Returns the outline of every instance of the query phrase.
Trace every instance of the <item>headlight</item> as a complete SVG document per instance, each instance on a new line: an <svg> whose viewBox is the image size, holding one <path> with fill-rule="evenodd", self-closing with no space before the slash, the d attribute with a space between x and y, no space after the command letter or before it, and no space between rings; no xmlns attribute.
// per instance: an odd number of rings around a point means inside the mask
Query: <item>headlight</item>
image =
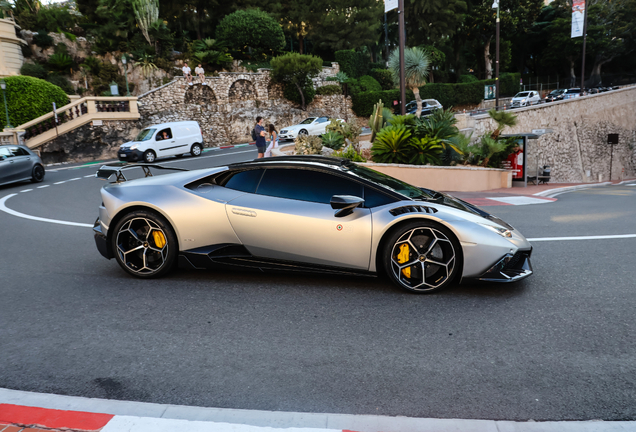
<svg viewBox="0 0 636 432"><path fill-rule="evenodd" d="M511 231L505 228L500 227L496 227L491 225L483 224L479 224L498 234L506 238L512 238L512 234Z"/></svg>
<svg viewBox="0 0 636 432"><path fill-rule="evenodd" d="M138 148L138 144L132 144L134 145L130 146L130 150L136 150Z"/></svg>
<svg viewBox="0 0 636 432"><path fill-rule="evenodd" d="M289 131L285 130L281 130L280 133L283 134L287 133Z"/></svg>
<svg viewBox="0 0 636 432"><path fill-rule="evenodd" d="M521 103L522 101L522 103L526 101L526 99L522 99Z"/></svg>

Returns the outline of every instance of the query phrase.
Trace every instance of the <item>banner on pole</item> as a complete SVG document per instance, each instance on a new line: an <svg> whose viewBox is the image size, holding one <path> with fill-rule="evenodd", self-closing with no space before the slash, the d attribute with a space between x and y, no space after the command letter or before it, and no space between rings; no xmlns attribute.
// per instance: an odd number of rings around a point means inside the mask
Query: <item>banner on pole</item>
<svg viewBox="0 0 636 432"><path fill-rule="evenodd" d="M572 15L571 38L579 37L583 36L584 18L586 12L585 7L586 3L585 0L573 0Z"/></svg>
<svg viewBox="0 0 636 432"><path fill-rule="evenodd" d="M385 13L397 8L398 8L398 0L385 0Z"/></svg>

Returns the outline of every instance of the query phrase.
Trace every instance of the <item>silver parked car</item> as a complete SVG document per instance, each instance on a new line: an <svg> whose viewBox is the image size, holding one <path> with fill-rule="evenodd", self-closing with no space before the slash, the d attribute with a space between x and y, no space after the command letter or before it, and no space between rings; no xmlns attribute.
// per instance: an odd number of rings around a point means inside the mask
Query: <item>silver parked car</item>
<svg viewBox="0 0 636 432"><path fill-rule="evenodd" d="M0 145L0 185L27 180L34 182L39 182L43 181L45 174L45 169L39 156L27 147L18 145Z"/></svg>
<svg viewBox="0 0 636 432"><path fill-rule="evenodd" d="M446 287L454 281L473 279L501 282L517 281L532 274L530 260L532 246L519 232L502 220L472 205L448 195L414 186L344 159L315 156L289 156L263 159L220 167L191 171L159 166L118 164L101 166L96 176L105 179L114 177L115 181L101 189L102 204L94 228L96 245L101 254L108 259L114 258L125 271L134 276L148 278L164 275L176 265L197 269L225 266L345 273L386 274L399 287L415 292L433 292ZM181 170L177 173L127 181L124 170L141 167L149 175L154 168Z"/></svg>

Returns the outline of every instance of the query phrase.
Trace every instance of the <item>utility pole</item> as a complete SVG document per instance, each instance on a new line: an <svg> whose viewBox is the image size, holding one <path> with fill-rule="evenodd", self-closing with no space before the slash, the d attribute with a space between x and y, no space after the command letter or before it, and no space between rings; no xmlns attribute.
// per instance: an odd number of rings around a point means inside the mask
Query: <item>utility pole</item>
<svg viewBox="0 0 636 432"><path fill-rule="evenodd" d="M495 75L496 85L495 94L495 110L498 110L499 102L499 91L500 87L499 82L500 48L500 17L499 0L495 0L493 4L493 9L495 6L497 11L496 20L496 52Z"/></svg>
<svg viewBox="0 0 636 432"><path fill-rule="evenodd" d="M585 2L584 20L583 33L583 49L582 58L581 81L581 91L580 95L582 95L585 87L584 84L585 62L586 50L586 42L587 22L588 10L587 8L588 4L587 0Z"/></svg>
<svg viewBox="0 0 636 432"><path fill-rule="evenodd" d="M389 55L389 50L388 31L387 14L385 11L384 18L385 42L386 60L388 63Z"/></svg>
<svg viewBox="0 0 636 432"><path fill-rule="evenodd" d="M404 8L404 0L398 0L398 19L399 41L399 51L400 73L400 84L401 106L401 114L405 115L406 100L405 79L405 56L404 52L405 48L405 31Z"/></svg>

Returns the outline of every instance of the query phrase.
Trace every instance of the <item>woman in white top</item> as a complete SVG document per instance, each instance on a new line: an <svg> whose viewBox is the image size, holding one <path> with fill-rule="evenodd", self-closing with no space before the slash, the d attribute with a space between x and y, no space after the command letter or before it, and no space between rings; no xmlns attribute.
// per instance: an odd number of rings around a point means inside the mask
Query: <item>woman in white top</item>
<svg viewBox="0 0 636 432"><path fill-rule="evenodd" d="M199 65L195 68L195 74L200 78L202 85L206 85L205 80L204 69L203 69L201 64L197 64Z"/></svg>
<svg viewBox="0 0 636 432"><path fill-rule="evenodd" d="M278 135L274 125L273 124L269 124L268 129L270 136L270 142L268 146L264 155L264 157L271 157L271 150L278 147Z"/></svg>

